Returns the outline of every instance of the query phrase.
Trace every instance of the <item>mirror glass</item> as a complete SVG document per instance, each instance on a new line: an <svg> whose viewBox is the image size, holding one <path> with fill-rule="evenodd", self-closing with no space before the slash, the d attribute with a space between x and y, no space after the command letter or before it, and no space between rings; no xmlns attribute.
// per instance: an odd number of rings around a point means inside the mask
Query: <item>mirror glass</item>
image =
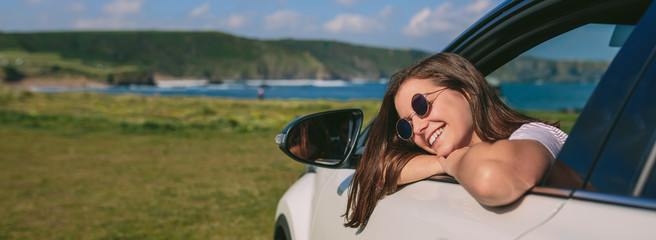
<svg viewBox="0 0 656 240"><path fill-rule="evenodd" d="M337 112L328 114L314 116L303 120L299 122L290 129L287 135L287 149L289 153L300 160L319 163L329 165L336 165L346 158L348 153L348 147L353 138L356 127L353 114L349 112Z"/></svg>

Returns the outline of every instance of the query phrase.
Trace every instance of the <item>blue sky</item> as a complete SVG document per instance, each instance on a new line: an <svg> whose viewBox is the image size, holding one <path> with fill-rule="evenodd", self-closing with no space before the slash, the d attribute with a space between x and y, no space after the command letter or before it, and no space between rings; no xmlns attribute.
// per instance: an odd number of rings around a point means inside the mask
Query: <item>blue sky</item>
<svg viewBox="0 0 656 240"><path fill-rule="evenodd" d="M299 39L329 39L364 45L408 49L419 49L437 53L470 25L502 2L501 0L392 0L386 1L364 0L332 0L320 1L298 0L225 0L219 1L197 0L36 0L9 0L3 2L0 12L0 31L7 32L78 30L185 30L220 31L251 38L266 39L292 38Z"/></svg>

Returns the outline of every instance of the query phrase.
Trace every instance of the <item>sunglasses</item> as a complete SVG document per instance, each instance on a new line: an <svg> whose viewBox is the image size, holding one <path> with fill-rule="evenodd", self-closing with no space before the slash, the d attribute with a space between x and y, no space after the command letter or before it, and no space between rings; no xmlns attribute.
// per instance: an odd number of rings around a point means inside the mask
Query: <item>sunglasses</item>
<svg viewBox="0 0 656 240"><path fill-rule="evenodd" d="M397 121L396 126L397 135L404 140L408 140L412 138L413 134L413 126L411 121L413 116L416 115L421 118L427 116L429 112L431 104L437 99L437 97L431 101L429 101L425 98L429 95L440 92L448 88L444 88L431 92L422 94L418 93L413 96L411 102L411 106L414 112L406 118L401 118Z"/></svg>

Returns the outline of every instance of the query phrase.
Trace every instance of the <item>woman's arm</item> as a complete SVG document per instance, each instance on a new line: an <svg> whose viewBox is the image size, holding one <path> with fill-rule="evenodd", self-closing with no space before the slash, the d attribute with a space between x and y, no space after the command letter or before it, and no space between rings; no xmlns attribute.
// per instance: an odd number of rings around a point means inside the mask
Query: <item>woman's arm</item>
<svg viewBox="0 0 656 240"><path fill-rule="evenodd" d="M499 206L512 203L540 181L545 173L552 156L550 152L539 142L534 140L500 140L493 143L479 143L467 148L459 149L450 154L447 158L440 157L439 161L444 170L453 177L481 204L491 206Z"/></svg>
<svg viewBox="0 0 656 240"><path fill-rule="evenodd" d="M441 174L445 173L445 172L439 162L437 156L433 155L422 154L415 157L410 160L405 166L402 170L400 176L397 181L397 184L400 185L417 181L430 177L437 174Z"/></svg>

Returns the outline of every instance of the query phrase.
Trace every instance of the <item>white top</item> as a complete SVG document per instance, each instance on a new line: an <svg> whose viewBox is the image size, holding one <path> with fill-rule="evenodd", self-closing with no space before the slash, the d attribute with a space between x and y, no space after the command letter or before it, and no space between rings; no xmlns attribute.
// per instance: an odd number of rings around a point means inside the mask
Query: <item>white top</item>
<svg viewBox="0 0 656 240"><path fill-rule="evenodd" d="M558 155L568 136L568 135L558 128L544 123L536 122L532 122L524 124L514 132L513 132L509 138L509 140L529 139L538 141L547 148L555 159Z"/></svg>

